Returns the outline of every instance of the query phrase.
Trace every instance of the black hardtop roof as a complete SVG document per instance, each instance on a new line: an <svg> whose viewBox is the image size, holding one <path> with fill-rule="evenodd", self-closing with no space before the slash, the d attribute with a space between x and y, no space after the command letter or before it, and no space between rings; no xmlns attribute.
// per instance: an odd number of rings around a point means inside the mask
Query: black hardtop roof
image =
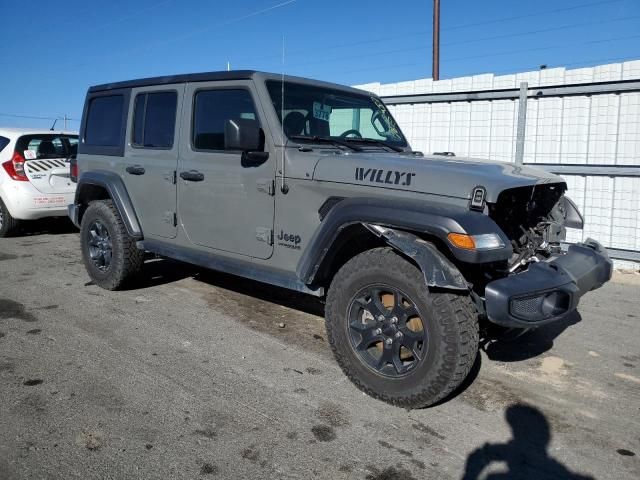
<svg viewBox="0 0 640 480"><path fill-rule="evenodd" d="M146 78L103 84L90 87L89 92L105 91L126 88L131 88L189 82L215 81L232 80L242 80L251 79L256 72L253 70L236 70L234 71L222 71L172 75Z"/></svg>
<svg viewBox="0 0 640 480"><path fill-rule="evenodd" d="M145 78L111 83L93 86L88 89L90 93L120 89L144 87L158 85L164 85L178 83L235 80L249 80L255 78L262 80L278 80L282 79L282 74L270 73L253 70L234 70L228 71L207 72L164 76ZM361 90L346 86L323 81L294 76L286 75L283 77L287 81L295 81L322 87L335 88L361 94L366 93Z"/></svg>

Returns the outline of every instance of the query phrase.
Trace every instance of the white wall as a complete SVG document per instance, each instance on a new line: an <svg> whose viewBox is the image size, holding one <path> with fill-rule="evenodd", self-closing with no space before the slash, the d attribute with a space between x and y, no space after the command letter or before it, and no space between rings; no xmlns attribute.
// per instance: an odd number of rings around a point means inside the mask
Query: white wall
<svg viewBox="0 0 640 480"><path fill-rule="evenodd" d="M640 165L640 92L533 99L528 99L524 163L546 163L602 165ZM510 161L514 159L518 108L517 99L389 106L391 111L405 133L414 149L429 153L437 151L453 151L458 156L468 156ZM640 251L640 177L608 177L565 175L570 190L569 195L578 204L586 218L585 231L570 231L568 241L578 241L591 236L610 247ZM640 79L640 60L575 69L556 68L508 75L487 74L436 81L425 79L388 84L372 83L356 86L382 96L487 90L501 88L517 88L525 80L531 87L621 80ZM638 269L639 263L617 262L617 267Z"/></svg>

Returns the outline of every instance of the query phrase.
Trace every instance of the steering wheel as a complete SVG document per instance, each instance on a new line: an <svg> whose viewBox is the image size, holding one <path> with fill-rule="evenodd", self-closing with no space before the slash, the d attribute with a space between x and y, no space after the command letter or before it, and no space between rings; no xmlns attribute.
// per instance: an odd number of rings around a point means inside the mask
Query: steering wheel
<svg viewBox="0 0 640 480"><path fill-rule="evenodd" d="M363 137L361 133L357 130L355 129L351 129L342 133L340 136L341 139L348 138L346 137L352 136L355 138L362 139Z"/></svg>

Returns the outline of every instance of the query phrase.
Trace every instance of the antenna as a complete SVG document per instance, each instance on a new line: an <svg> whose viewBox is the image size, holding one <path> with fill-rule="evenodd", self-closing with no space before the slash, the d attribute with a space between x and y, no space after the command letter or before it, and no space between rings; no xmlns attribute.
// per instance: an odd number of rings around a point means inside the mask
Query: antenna
<svg viewBox="0 0 640 480"><path fill-rule="evenodd" d="M285 141L284 128L284 106L285 96L284 79L285 75L284 71L285 67L285 38L283 33L282 40L282 62L281 85L281 114L280 116L281 130L281 191L284 195L288 193L289 189L285 182L286 182L286 170L285 151L287 142Z"/></svg>
<svg viewBox="0 0 640 480"><path fill-rule="evenodd" d="M58 119L56 118L53 123L53 124L50 129L50 131L54 131L54 129Z"/></svg>

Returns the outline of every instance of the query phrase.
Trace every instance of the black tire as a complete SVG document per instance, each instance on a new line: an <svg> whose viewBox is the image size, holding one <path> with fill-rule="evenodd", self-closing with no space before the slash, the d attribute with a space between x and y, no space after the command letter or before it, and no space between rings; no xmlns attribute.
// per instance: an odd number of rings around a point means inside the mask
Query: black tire
<svg viewBox="0 0 640 480"><path fill-rule="evenodd" d="M407 408L419 408L432 405L443 399L461 384L472 368L478 351L479 335L478 320L473 303L468 295L448 292L430 292L419 268L389 248L377 248L362 253L349 260L336 274L328 291L325 315L328 340L338 363L349 379L361 390L371 396L391 404ZM400 314L400 321L392 312L396 329L387 334L387 328L394 328L378 314L378 327L370 338L385 338L386 340L370 346L366 345L364 334L353 326L355 321L358 327L370 328L376 321L375 313L367 319L353 319L353 311L382 311L370 307L373 300L366 300L366 292L387 290L398 292L393 309L382 305L390 312L404 311L417 313L422 327L409 333L407 315ZM385 341L392 355L397 343L414 342L416 356L397 346L401 365L389 361L380 369L371 364L386 361L374 358L376 352L386 352ZM405 332L404 338L397 339L399 329ZM422 342L413 338L422 334ZM399 375L399 368L408 370ZM402 356L399 352L405 352L405 361Z"/></svg>
<svg viewBox="0 0 640 480"><path fill-rule="evenodd" d="M0 237L8 237L14 234L17 231L20 221L12 217L2 199L0 197Z"/></svg>
<svg viewBox="0 0 640 480"><path fill-rule="evenodd" d="M87 271L92 281L97 285L108 290L116 290L125 286L138 275L142 268L144 259L144 251L137 249L135 239L129 236L120 215L111 200L92 201L82 217L80 232L81 247L83 260ZM101 242L101 247L97 248L92 240L97 229L107 234L100 237L108 239ZM110 256L104 253L110 251ZM108 263L106 257L110 257Z"/></svg>

